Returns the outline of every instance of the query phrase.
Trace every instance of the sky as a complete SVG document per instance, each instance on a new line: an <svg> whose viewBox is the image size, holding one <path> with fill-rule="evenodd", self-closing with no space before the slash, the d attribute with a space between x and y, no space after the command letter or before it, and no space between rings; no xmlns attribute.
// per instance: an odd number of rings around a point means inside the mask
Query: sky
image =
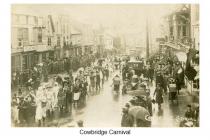
<svg viewBox="0 0 210 140"><path fill-rule="evenodd" d="M132 40L137 40L141 42L145 42L146 26L146 21L148 20L150 31L151 38L155 39L157 37L161 36L160 26L164 19L163 17L169 14L180 6L175 4L148 4L150 5L142 4L58 4L54 5L50 4L30 4L24 5L19 4L17 5L11 5L11 13L25 13L33 15L49 15L47 14L69 15L71 19L75 20L80 23L87 24L91 25L93 27L97 27L100 25L109 29L113 34L122 35L127 39L131 39L130 43L135 41Z"/></svg>
<svg viewBox="0 0 210 140"><path fill-rule="evenodd" d="M145 27L146 20L147 16L148 18L151 23L155 23L156 25L160 22L160 18L164 16L169 13L175 9L176 5L169 5L165 4L159 5L151 5L129 4L131 5L125 4L99 4L101 5L94 4L90 5L86 4L83 5L79 4L73 4L75 5L67 4L63 5L63 4L58 5L38 4L20 5L22 4L18 5L12 5L12 12L17 13L25 13L42 15L45 14L61 14L70 15L71 18L76 20L82 23L94 25L102 24L103 26L111 28L119 29L122 31L128 32L141 31L141 27Z"/></svg>

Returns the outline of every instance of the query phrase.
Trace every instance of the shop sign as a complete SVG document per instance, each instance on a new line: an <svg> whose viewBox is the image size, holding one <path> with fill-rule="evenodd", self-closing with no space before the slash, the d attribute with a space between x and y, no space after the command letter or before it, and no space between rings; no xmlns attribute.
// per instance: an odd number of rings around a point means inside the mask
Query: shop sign
<svg viewBox="0 0 210 140"><path fill-rule="evenodd" d="M33 51L35 50L35 46L24 46L23 48L24 52Z"/></svg>
<svg viewBox="0 0 210 140"><path fill-rule="evenodd" d="M46 51L53 50L53 47L45 45L37 45L36 50L37 52L41 52Z"/></svg>

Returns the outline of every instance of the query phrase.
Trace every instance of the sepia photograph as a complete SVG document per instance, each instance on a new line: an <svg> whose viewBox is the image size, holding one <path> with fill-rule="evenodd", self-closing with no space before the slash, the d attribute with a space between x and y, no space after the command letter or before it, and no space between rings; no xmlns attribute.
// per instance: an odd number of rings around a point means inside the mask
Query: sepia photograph
<svg viewBox="0 0 210 140"><path fill-rule="evenodd" d="M175 4L11 4L11 90L11 127L68 127L72 128L77 127L94 127L99 128L116 127L152 127L159 128L200 127L200 111L199 95L200 91L199 62L200 54L199 56L200 41L199 34L200 30L199 23L199 4L184 3L180 4Z"/></svg>

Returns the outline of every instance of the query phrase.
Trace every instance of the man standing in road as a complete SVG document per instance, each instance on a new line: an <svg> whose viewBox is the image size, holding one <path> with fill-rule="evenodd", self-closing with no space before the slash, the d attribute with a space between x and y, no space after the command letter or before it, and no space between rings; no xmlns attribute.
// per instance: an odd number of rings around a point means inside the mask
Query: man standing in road
<svg viewBox="0 0 210 140"><path fill-rule="evenodd" d="M100 90L100 82L101 80L99 71L96 71L96 89L97 91Z"/></svg>

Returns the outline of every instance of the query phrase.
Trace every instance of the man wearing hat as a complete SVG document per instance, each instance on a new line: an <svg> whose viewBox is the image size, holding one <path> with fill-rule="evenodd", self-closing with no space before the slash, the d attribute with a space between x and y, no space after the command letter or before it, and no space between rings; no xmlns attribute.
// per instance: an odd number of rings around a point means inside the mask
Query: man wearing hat
<svg viewBox="0 0 210 140"><path fill-rule="evenodd" d="M164 79L160 71L157 72L156 81L156 87L158 83L163 89L164 85L164 81L163 83Z"/></svg>
<svg viewBox="0 0 210 140"><path fill-rule="evenodd" d="M162 98L163 94L163 90L160 85L160 83L158 83L154 92L153 98L155 95L156 99L155 97L156 102L158 105L158 109L160 110L161 109L161 105L163 102L163 96Z"/></svg>
<svg viewBox="0 0 210 140"><path fill-rule="evenodd" d="M190 103L189 105L188 103L187 107L187 111L185 113L185 117L188 119L192 119L194 116Z"/></svg>
<svg viewBox="0 0 210 140"><path fill-rule="evenodd" d="M65 99L66 105L66 113L70 112L71 114L72 108L73 96L71 91L70 90L69 84L68 81L64 81L63 87L63 91L66 97L66 101Z"/></svg>

